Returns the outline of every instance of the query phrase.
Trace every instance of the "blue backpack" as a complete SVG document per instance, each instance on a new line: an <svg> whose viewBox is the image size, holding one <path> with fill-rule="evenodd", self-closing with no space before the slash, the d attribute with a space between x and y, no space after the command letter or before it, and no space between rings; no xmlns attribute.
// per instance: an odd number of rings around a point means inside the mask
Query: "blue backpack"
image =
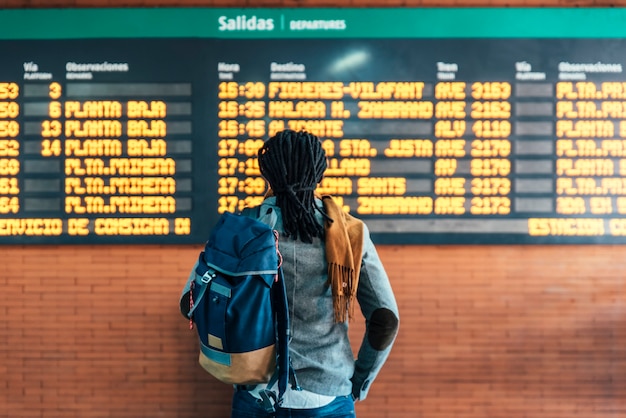
<svg viewBox="0 0 626 418"><path fill-rule="evenodd" d="M255 219L259 209L246 212L250 216L224 213L212 231L195 267L195 279L190 284L190 296L188 317L197 330L200 342L199 364L209 373L224 383L243 385L268 383L268 388L278 381L278 398L270 391L265 391L264 402L269 394L274 402L280 402L290 376L290 366L288 344L289 321L285 286L281 266L282 259L278 250L278 233L265 223ZM253 218L251 212L257 213Z"/></svg>

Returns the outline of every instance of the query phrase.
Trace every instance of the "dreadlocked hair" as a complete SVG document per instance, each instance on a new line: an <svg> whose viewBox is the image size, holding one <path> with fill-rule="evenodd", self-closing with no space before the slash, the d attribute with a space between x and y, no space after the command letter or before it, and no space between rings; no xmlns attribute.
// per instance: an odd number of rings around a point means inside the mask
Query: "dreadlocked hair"
<svg viewBox="0 0 626 418"><path fill-rule="evenodd" d="M319 211L326 219L330 220L323 210L319 209L315 203L314 191L321 180L327 167L326 154L318 137L305 131L284 130L269 138L259 150L258 155L258 161L261 174L268 181L273 193L276 197L276 204L281 210L285 235L308 243L312 242L313 237L323 237L324 227L316 220L315 211Z"/></svg>

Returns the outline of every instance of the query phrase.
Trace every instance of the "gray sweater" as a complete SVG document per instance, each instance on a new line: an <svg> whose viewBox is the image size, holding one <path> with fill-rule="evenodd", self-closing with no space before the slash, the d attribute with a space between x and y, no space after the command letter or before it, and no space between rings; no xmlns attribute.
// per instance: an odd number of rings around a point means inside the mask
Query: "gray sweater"
<svg viewBox="0 0 626 418"><path fill-rule="evenodd" d="M366 398L370 386L389 355L397 330L399 314L394 295L387 275L365 225L364 232L363 255L357 293L358 302L366 322L366 331L360 344L358 357L355 361L348 336L348 322L335 324L331 290L328 281L324 242L317 238L310 244L284 237L280 210L275 204L275 197L264 200L261 210L261 220L271 225L280 233L279 248L283 258L283 265L289 308L291 333L290 354L297 378L302 389L322 395L341 396L352 394L356 398L362 400ZM322 222L322 215L318 213L319 221ZM360 317L355 313L355 321ZM190 281L194 274L192 270Z"/></svg>

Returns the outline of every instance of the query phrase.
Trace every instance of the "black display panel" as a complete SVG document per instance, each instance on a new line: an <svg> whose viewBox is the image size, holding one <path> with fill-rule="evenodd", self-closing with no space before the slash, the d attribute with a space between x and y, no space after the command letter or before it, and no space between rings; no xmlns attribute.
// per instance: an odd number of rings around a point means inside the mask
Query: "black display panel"
<svg viewBox="0 0 626 418"><path fill-rule="evenodd" d="M0 44L4 59L0 72L0 242L68 243L105 242L134 243L173 243L202 242L207 229L202 224L211 220L213 216L206 216L216 192L214 138L214 91L209 81L216 72L209 62L210 45L196 40L89 40L15 41Z"/></svg>
<svg viewBox="0 0 626 418"><path fill-rule="evenodd" d="M10 40L0 46L0 243L202 243L220 213L260 203L267 188L258 171L256 152L263 140L282 128L305 129L319 135L328 154L329 169L318 191L336 196L345 208L366 221L377 243L407 244L560 243L625 243L626 229L626 80L623 73L626 41L619 39L177 39L118 39Z"/></svg>

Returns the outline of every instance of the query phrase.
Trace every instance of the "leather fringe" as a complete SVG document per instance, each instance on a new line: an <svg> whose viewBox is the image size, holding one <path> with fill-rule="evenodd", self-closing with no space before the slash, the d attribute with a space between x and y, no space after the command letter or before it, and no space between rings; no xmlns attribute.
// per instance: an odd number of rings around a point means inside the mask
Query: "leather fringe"
<svg viewBox="0 0 626 418"><path fill-rule="evenodd" d="M335 321L339 323L353 318L354 310L354 301L358 284L358 276L353 269L333 263L328 263L328 274L329 278L332 282L330 283L333 297L333 305Z"/></svg>

